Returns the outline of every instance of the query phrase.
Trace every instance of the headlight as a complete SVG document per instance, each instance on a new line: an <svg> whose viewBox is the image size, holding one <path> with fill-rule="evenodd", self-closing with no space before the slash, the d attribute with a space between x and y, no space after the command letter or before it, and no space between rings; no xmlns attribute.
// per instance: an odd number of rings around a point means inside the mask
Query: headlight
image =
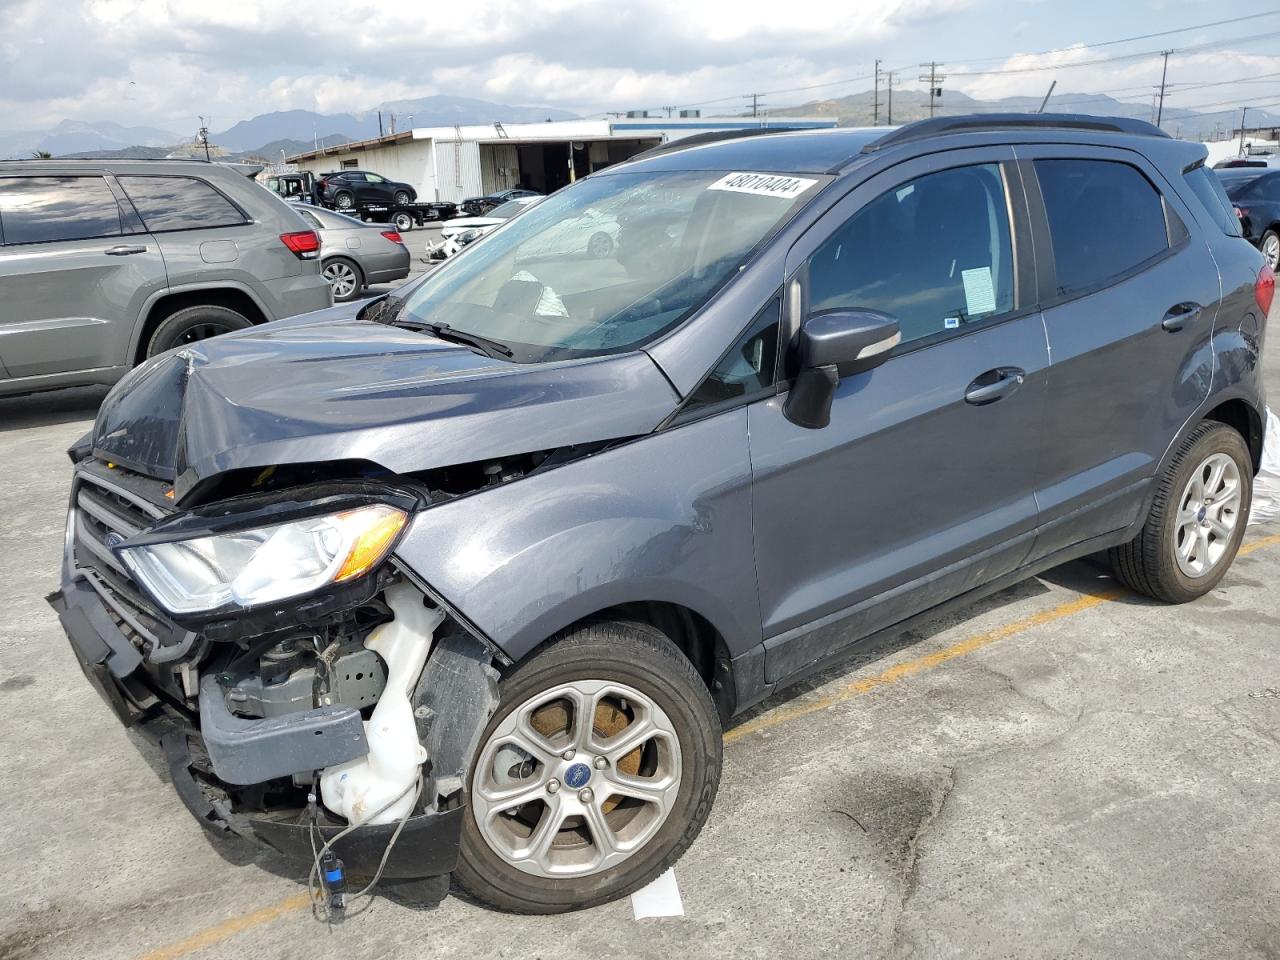
<svg viewBox="0 0 1280 960"><path fill-rule="evenodd" d="M391 506L376 504L286 523L192 539L122 548L118 552L133 574L170 613L183 614L214 610L233 602L246 608L309 593L326 585L352 580L374 568L385 556L407 519L406 512Z"/></svg>

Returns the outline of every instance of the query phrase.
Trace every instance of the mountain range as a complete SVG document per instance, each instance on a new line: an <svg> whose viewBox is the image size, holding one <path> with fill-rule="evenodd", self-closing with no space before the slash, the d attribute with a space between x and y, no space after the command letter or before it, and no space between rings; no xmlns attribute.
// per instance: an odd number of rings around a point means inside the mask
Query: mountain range
<svg viewBox="0 0 1280 960"><path fill-rule="evenodd" d="M382 131L405 130L412 126L441 126L499 121L513 123L576 118L577 114L552 107L502 104L471 98L441 95L409 100L390 101L363 111L329 114L299 109L262 114L210 134L210 142L229 154L239 156L256 155L278 160L280 149L293 154L312 147L319 141L323 146L379 136L379 110ZM30 156L38 150L57 156L92 154L99 157L134 148L133 154L165 156L166 148L194 143L195 116L191 136L185 137L156 127L127 127L116 123L64 120L49 130L0 131L0 159Z"/></svg>
<svg viewBox="0 0 1280 960"><path fill-rule="evenodd" d="M323 145L328 146L374 137L381 131L406 130L413 126L448 126L461 123L530 122L575 118L575 113L553 107L502 104L471 98L439 95L410 100L390 101L362 111L329 114L299 109L262 114L210 134L211 153L221 157L276 160ZM124 126L117 123L64 120L48 131L0 131L0 158L24 157L41 150L56 156L127 157L162 157L171 153L202 156L204 147L194 144L194 136L182 137L158 127ZM811 101L795 106L770 109L770 117L807 116L835 117L841 126L871 125L875 116L875 95L868 91L841 98ZM1106 95L1060 93L1048 100L1048 111L1150 119L1150 104L1119 101ZM1189 139L1210 139L1215 133L1229 135L1238 113L1203 113L1166 106L1163 126L1172 134ZM1035 110L1041 106L1041 97L1011 97L993 100L977 100L957 91L947 91L934 107L938 115ZM922 91L894 90L892 120L898 124L929 116L928 95ZM1250 125L1280 126L1280 115L1251 108ZM889 121L887 90L880 90L880 123Z"/></svg>

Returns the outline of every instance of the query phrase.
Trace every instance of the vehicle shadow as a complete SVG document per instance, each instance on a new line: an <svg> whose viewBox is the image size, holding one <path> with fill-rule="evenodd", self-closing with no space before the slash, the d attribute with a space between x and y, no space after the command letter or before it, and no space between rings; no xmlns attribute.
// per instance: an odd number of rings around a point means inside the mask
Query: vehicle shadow
<svg viewBox="0 0 1280 960"><path fill-rule="evenodd" d="M1107 596L1120 602L1155 603L1125 592L1119 599L1111 596L1119 587L1103 561L1091 557L1065 564L1037 577L1022 581L958 611L953 611L899 632L893 632L858 643L815 672L775 693L759 704L734 717L726 732L809 693L835 680L849 678L893 654L929 639L946 630L959 627L985 614L1050 592L1044 581L1089 596Z"/></svg>
<svg viewBox="0 0 1280 960"><path fill-rule="evenodd" d="M0 432L61 424L79 420L92 421L100 405L110 388L106 386L93 386L69 388L0 399Z"/></svg>

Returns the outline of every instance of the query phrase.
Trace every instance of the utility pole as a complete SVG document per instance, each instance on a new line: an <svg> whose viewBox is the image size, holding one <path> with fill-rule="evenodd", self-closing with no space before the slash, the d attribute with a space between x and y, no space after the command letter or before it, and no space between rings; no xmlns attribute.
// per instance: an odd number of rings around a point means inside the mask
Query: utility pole
<svg viewBox="0 0 1280 960"><path fill-rule="evenodd" d="M204 115L200 116L201 127L199 128L198 137L199 142L203 144L206 162L210 160L210 155L208 139L208 129Z"/></svg>
<svg viewBox="0 0 1280 960"><path fill-rule="evenodd" d="M893 71L887 72L887 124L893 126L892 112Z"/></svg>
<svg viewBox="0 0 1280 960"><path fill-rule="evenodd" d="M1165 50L1162 52L1163 60L1162 77L1159 89L1159 98L1156 119L1156 126L1160 127L1162 120L1163 104L1165 99L1166 89L1168 59L1173 50Z"/></svg>
<svg viewBox="0 0 1280 960"><path fill-rule="evenodd" d="M921 68L928 67L930 72L926 75L922 73L919 78L921 82L926 82L929 86L929 114L932 119L935 112L935 98L940 99L942 91L940 85L946 77L937 73L937 69L941 64L934 62L920 64Z"/></svg>
<svg viewBox="0 0 1280 960"><path fill-rule="evenodd" d="M752 117L758 117L759 100L762 94L756 93L748 94L752 100Z"/></svg>
<svg viewBox="0 0 1280 960"><path fill-rule="evenodd" d="M382 112L379 108L378 113L379 137L380 138L384 137L383 117Z"/></svg>
<svg viewBox="0 0 1280 960"><path fill-rule="evenodd" d="M875 59L874 84L873 122L873 126L879 126L879 95L880 69L881 59Z"/></svg>
<svg viewBox="0 0 1280 960"><path fill-rule="evenodd" d="M1238 152L1240 156L1244 156L1245 150L1245 126L1248 106L1244 106L1242 110L1241 126Z"/></svg>

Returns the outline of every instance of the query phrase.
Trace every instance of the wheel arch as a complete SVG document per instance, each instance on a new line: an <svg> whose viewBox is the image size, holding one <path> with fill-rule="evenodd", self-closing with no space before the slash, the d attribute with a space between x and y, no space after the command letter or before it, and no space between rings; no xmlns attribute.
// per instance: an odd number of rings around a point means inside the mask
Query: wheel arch
<svg viewBox="0 0 1280 960"><path fill-rule="evenodd" d="M1206 413L1200 422L1213 421L1222 423L1235 429L1244 439L1249 450L1254 473L1259 469L1261 462L1263 439L1263 427L1261 414L1242 398L1237 397L1222 402Z"/></svg>
<svg viewBox="0 0 1280 960"><path fill-rule="evenodd" d="M145 358L146 347L155 331L164 320L181 310L194 306L219 306L234 310L249 319L255 325L267 322L270 318L258 300L249 291L233 286L217 286L171 290L156 297L147 307L144 317L131 346L130 356L134 365L141 363Z"/></svg>

